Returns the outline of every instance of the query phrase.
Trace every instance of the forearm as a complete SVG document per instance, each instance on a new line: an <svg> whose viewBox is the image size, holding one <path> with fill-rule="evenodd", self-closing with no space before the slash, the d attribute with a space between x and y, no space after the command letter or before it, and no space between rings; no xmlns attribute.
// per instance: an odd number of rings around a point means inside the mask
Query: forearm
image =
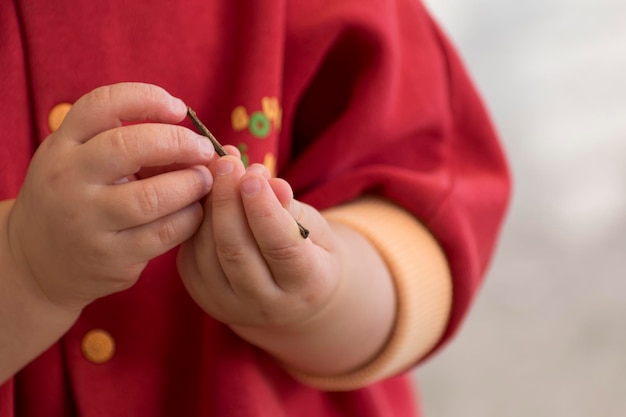
<svg viewBox="0 0 626 417"><path fill-rule="evenodd" d="M351 228L340 223L331 222L331 226L337 237L337 243L342 262L342 275L339 286L330 303L309 321L296 327L267 328L233 327L241 336L274 356L288 368L314 375L337 375L349 372L367 363L382 349L393 327L396 305L395 295L392 278L379 254L366 238Z"/></svg>
<svg viewBox="0 0 626 417"><path fill-rule="evenodd" d="M63 309L50 302L36 286L33 280L28 277L29 272L15 260L14 255L9 244L8 233L8 217L14 201L2 201L0 205L0 384L4 382L44 351L63 335L78 317L79 311L72 311Z"/></svg>

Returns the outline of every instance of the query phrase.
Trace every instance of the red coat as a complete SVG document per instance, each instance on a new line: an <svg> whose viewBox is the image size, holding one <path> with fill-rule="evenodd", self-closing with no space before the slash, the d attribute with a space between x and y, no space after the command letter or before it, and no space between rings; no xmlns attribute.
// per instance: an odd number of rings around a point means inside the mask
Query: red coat
<svg viewBox="0 0 626 417"><path fill-rule="evenodd" d="M189 104L222 142L239 145L248 162L264 162L293 185L298 198L320 209L341 203L367 191L388 197L410 210L432 230L447 254L454 277L454 303L451 321L443 343L456 330L483 276L495 243L509 191L506 164L488 118L453 49L417 0L377 1L350 0L252 1L235 0L127 1L24 0L0 2L0 142L0 199L15 197L37 144L49 134L48 113L58 102L71 102L97 86L124 81L142 81L160 85ZM185 292L175 269L173 252L152 261L135 287L92 303L65 337L0 388L0 417L113 416L412 416L417 414L409 379L402 376L351 392L327 393L297 383L264 353L245 342L201 311ZM116 342L116 355L105 364L93 364L84 358L79 345L86 332L95 328L107 329Z"/></svg>

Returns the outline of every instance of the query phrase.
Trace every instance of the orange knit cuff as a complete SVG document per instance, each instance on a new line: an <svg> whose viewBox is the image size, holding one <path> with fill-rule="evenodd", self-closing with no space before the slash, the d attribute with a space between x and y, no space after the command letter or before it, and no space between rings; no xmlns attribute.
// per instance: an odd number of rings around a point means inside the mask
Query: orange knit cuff
<svg viewBox="0 0 626 417"><path fill-rule="evenodd" d="M347 374L335 376L313 376L294 372L294 377L309 385L330 391L337 391L355 389L400 373L409 369L433 349L444 333L450 312L452 296L452 283L445 255L432 234L408 211L388 201L377 198L369 197L325 211L324 216L330 221L337 221L352 227L366 237L377 250L385 262L393 278L397 295L397 308L395 326L389 339L378 356L361 368Z"/></svg>

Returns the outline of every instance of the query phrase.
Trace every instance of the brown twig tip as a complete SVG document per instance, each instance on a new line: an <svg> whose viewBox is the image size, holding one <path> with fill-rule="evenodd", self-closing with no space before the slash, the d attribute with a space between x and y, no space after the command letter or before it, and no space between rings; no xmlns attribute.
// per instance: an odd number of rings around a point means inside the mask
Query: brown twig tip
<svg viewBox="0 0 626 417"><path fill-rule="evenodd" d="M299 229L301 235L304 239L308 238L308 237L310 233L308 229L307 229L303 226L296 220L297 225Z"/></svg>
<svg viewBox="0 0 626 417"><path fill-rule="evenodd" d="M227 155L227 154L222 146L215 137L208 129L199 119L196 113L191 107L187 107L187 113L196 128L201 134L209 139L214 147L216 152L219 156L223 156ZM301 236L306 239L310 234L309 230L296 221L300 232Z"/></svg>
<svg viewBox="0 0 626 417"><path fill-rule="evenodd" d="M187 113L188 115L199 132L210 140L215 149L219 156L223 156L227 155L227 154L222 146L215 137L198 118L195 112L191 107L187 107Z"/></svg>

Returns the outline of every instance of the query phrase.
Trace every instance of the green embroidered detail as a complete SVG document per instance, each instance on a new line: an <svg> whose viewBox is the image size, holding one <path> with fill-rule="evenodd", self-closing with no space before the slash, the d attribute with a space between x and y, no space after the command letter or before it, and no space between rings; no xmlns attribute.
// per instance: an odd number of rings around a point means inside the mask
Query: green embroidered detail
<svg viewBox="0 0 626 417"><path fill-rule="evenodd" d="M241 132L248 131L251 136L256 139L265 139L274 132L279 132L281 128L282 118L282 110L277 97L268 97L266 96L261 98L261 110L254 110L249 114L247 108L241 105L235 107L231 114L231 123L232 127L235 132ZM273 176L276 171L276 157L272 152L267 152L263 159L263 163L268 169ZM241 142L238 146L244 166L248 167L251 161L248 152L248 146L245 142Z"/></svg>
<svg viewBox="0 0 626 417"><path fill-rule="evenodd" d="M248 110L243 106L238 106L234 108L231 114L231 124L234 131L239 132L247 129L254 138L263 139L270 135L273 126L276 131L279 131L281 127L282 110L276 97L263 97L261 100L261 111L254 111L248 115Z"/></svg>
<svg viewBox="0 0 626 417"><path fill-rule="evenodd" d="M264 113L258 111L250 114L249 129L250 133L254 136L261 139L266 138L270 132L271 125L269 120Z"/></svg>
<svg viewBox="0 0 626 417"><path fill-rule="evenodd" d="M247 153L248 148L246 143L241 143L236 147L239 149L241 156L240 160L241 159L245 167L249 167L249 157Z"/></svg>

